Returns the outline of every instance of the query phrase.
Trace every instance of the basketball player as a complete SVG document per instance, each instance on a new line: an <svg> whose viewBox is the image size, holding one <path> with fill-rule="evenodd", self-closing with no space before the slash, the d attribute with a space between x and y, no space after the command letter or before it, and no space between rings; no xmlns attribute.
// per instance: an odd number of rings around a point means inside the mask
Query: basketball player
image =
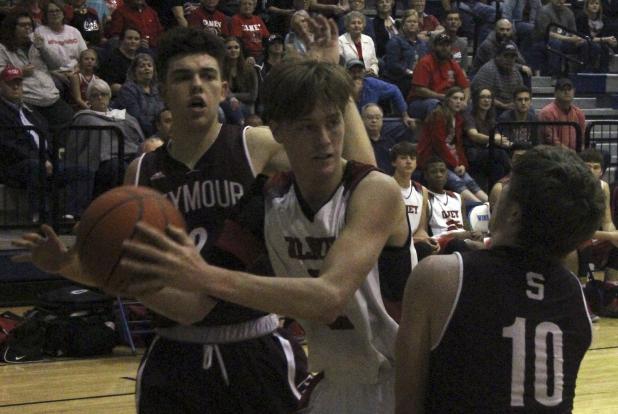
<svg viewBox="0 0 618 414"><path fill-rule="evenodd" d="M246 208L236 221L243 225L228 224L217 242L219 248L228 250L242 260L258 251L257 246L248 252L229 249L231 239L240 237L239 229L253 229L252 233L241 237L263 241L277 278L265 277L216 267L206 262L187 247L188 236L177 229L169 228L166 237L144 224L138 225L139 241L125 243L125 255L118 268L129 276L130 285L122 288L128 292L154 290L164 286L195 292L264 311L290 316L300 321L306 332L311 371L324 371L324 378L313 391L308 411L318 413L387 413L393 411L393 348L397 325L386 313L380 296L377 263L381 254L388 257L383 263L390 272L409 274L411 265L410 250L411 237L399 188L394 180L372 167L342 158L342 144L344 132L343 113L353 83L342 68L330 63L288 62L271 69L265 85L265 116L277 141L283 145L292 168L292 173L275 176L255 192L258 202L243 201L244 206L253 206L248 213ZM247 225L252 212L255 221L258 206L263 212L255 224Z"/></svg>
<svg viewBox="0 0 618 414"><path fill-rule="evenodd" d="M295 387L295 361L291 343L276 332L277 319L275 315L212 299L205 294L170 288L137 295L139 300L158 313L180 324L168 322L158 328L159 335L145 356L138 373L137 396L139 413L199 412L220 413L286 413L294 410L300 396ZM240 129L217 123L217 106L226 96L227 85L221 78L221 65L225 47L217 37L197 30L177 29L165 34L159 45L158 66L162 81L161 90L174 119L170 144L140 158L130 165L124 182L150 186L166 194L185 216L190 232L185 247L197 255L206 254L217 236L225 215L248 189L257 173L283 168L288 164L285 155L267 128ZM44 227L45 239L35 234L26 235L18 245L32 249L32 253L18 260L32 260L47 271L58 272L74 280L93 283L81 274L75 257L62 246L51 229ZM345 147L351 157L374 163L370 145L352 100L341 109L348 125ZM336 29L323 18L311 22L316 34L315 40L310 42L313 58L338 59Z"/></svg>
<svg viewBox="0 0 618 414"><path fill-rule="evenodd" d="M600 224L604 208L602 192L598 183L575 153L558 147L541 146L528 151L514 165L510 182L504 187L491 221L492 245L490 249L446 256L433 256L418 264L410 277L406 288L402 321L397 342L397 413L494 413L519 412L568 413L572 410L576 379L580 363L591 341L591 325L578 279L564 268L561 261L565 255L593 234Z"/></svg>

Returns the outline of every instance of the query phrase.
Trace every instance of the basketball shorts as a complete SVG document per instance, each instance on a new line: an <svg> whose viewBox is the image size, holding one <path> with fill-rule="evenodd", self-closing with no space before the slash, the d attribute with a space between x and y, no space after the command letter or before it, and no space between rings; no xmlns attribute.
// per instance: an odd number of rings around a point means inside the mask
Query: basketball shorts
<svg viewBox="0 0 618 414"><path fill-rule="evenodd" d="M136 395L137 414L173 413L228 414L287 414L296 411L301 395L295 387L307 377L306 358L301 347L293 343L281 333L277 332L245 341L214 345L208 345L176 341L157 336L144 356L138 371Z"/></svg>

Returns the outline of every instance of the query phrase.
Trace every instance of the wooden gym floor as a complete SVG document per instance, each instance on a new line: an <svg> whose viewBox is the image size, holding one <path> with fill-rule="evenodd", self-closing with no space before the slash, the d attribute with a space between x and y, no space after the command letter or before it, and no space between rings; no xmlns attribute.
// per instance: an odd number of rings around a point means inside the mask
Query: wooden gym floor
<svg viewBox="0 0 618 414"><path fill-rule="evenodd" d="M79 359L21 364L0 364L0 414L29 414L33 413L58 414L135 414L134 399L135 376L141 355L133 356L128 348L118 347L112 356L93 359ZM594 341L583 362L578 379L574 414L614 414L618 412L618 319L602 319L594 325Z"/></svg>

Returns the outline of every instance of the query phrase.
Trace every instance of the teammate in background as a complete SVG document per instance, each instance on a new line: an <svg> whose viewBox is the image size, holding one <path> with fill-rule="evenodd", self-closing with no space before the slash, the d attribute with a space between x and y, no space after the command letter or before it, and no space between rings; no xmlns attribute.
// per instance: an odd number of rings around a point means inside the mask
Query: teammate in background
<svg viewBox="0 0 618 414"><path fill-rule="evenodd" d="M442 253L449 254L455 251L467 251L473 249L479 249L484 247L482 243L483 235L479 232L467 230L469 226L465 207L462 202L460 194L445 190L448 174L448 170L444 161L436 156L430 156L425 165L424 176L428 190L428 224L432 237L436 239Z"/></svg>
<svg viewBox="0 0 618 414"><path fill-rule="evenodd" d="M397 344L396 413L427 413L530 412L563 413L572 411L576 379L580 363L591 341L591 327L579 280L562 266L561 259L583 241L590 238L601 223L604 209L603 195L599 185L575 153L562 148L541 146L528 151L514 165L510 183L503 190L491 220L492 245L491 249L426 259L415 268L406 286L403 314Z"/></svg>
<svg viewBox="0 0 618 414"><path fill-rule="evenodd" d="M152 310L170 319L157 329L158 335L146 354L139 369L136 394L139 413L170 413L181 411L191 413L288 413L295 410L300 396L295 387L295 364L300 361L292 356L292 344L275 331L279 319L275 315L214 299L201 292L167 287L159 290L144 292L136 297ZM280 144L275 142L268 128L244 129L220 124L217 119L218 105L226 96L227 86L221 77L221 64L225 52L222 40L211 34L196 29L178 28L166 32L158 47L158 68L162 81L162 94L173 117L170 143L138 159L130 165L124 182L149 186L166 194L184 215L190 233L185 237L183 247L188 255L197 258L207 254L222 226L225 216L249 188L256 173L284 168L289 165ZM68 251L50 227L42 226L43 237L36 233L26 234L14 244L30 249L30 253L17 257L15 261L30 261L47 272L61 274L73 280L91 285L96 283L81 272L74 251ZM351 158L375 163L368 139L354 103L351 98L342 109L346 125L345 151ZM312 42L304 35L311 57L331 61L338 61L336 26L322 17L310 22L316 35Z"/></svg>
<svg viewBox="0 0 618 414"><path fill-rule="evenodd" d="M332 413L378 414L393 412L393 351L397 325L384 308L379 288L378 261L382 254L381 270L394 273L393 278L408 277L411 267L410 244L411 238L400 190L395 181L372 166L342 159L342 148L344 132L343 112L352 87L351 79L340 66L331 63L289 62L273 68L266 81L264 116L277 141L284 146L293 173L277 175L253 192L254 198L243 200L242 205L250 207L239 214L234 224L229 222L217 243L218 247L240 258L259 253L260 246L234 253L229 248L242 228L255 240L263 240L262 249L267 252L277 277L264 277L216 267L206 262L187 245L187 235L177 229L169 228L166 237L144 224L137 225L141 241L125 242L125 255L118 268L129 277L127 292L140 292L167 286L295 318L305 327L311 371L324 371L324 378L315 388L309 401L309 412Z"/></svg>

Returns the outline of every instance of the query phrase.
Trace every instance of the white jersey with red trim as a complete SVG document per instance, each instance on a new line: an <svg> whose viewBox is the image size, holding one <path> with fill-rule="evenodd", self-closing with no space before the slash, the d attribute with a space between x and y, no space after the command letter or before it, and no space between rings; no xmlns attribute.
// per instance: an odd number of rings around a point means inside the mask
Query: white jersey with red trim
<svg viewBox="0 0 618 414"><path fill-rule="evenodd" d="M406 209L410 229L412 236L416 232L420 224L423 201L422 185L412 180L410 182L410 186L406 188L401 188L401 193ZM413 268L418 262L418 256L413 244L411 248L412 264Z"/></svg>
<svg viewBox="0 0 618 414"><path fill-rule="evenodd" d="M429 191L429 201L428 199L430 213L429 220L429 226L434 237L436 237L447 234L451 232L461 231L465 230L462 214L462 205L460 195L454 192L446 191L440 194Z"/></svg>

